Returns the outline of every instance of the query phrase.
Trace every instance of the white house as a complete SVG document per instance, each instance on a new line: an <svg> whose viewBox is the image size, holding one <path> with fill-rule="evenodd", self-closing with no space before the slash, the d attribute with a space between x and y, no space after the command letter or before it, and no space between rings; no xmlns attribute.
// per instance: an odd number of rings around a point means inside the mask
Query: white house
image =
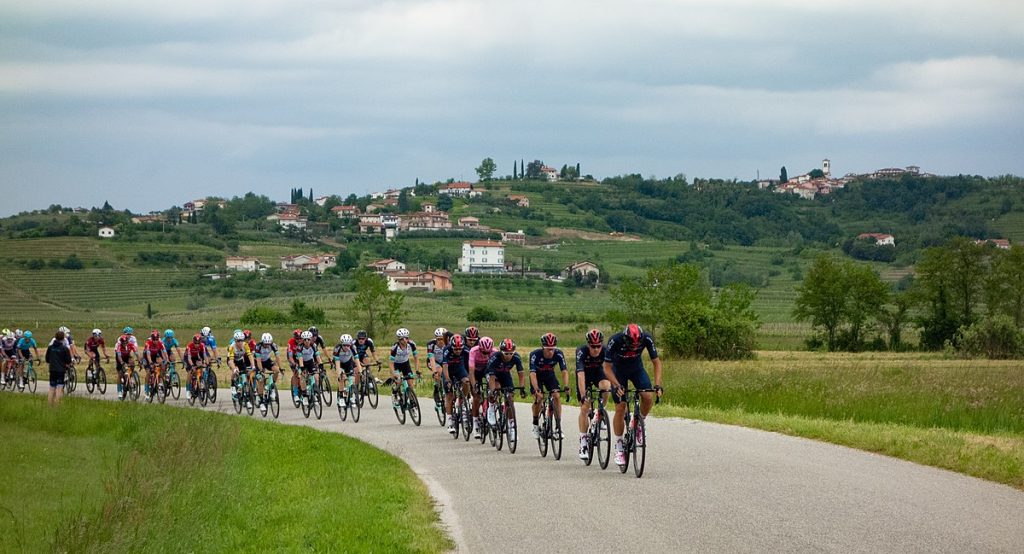
<svg viewBox="0 0 1024 554"><path fill-rule="evenodd" d="M328 254L312 255L301 254L285 256L280 258L281 265L281 269L288 271L314 271L319 274L336 265L336 256Z"/></svg>
<svg viewBox="0 0 1024 554"><path fill-rule="evenodd" d="M385 276L388 282L388 287L390 291L396 291L417 290L429 292L452 290L450 275L446 272L439 271L411 272L399 271L386 273Z"/></svg>
<svg viewBox="0 0 1024 554"><path fill-rule="evenodd" d="M443 194L452 196L465 197L478 196L480 191L474 191L471 183L465 182L456 182L445 185L439 189L438 194Z"/></svg>
<svg viewBox="0 0 1024 554"><path fill-rule="evenodd" d="M503 243L516 244L522 246L524 246L526 242L526 236L523 230L519 230L515 232L501 232L501 242Z"/></svg>
<svg viewBox="0 0 1024 554"><path fill-rule="evenodd" d="M105 226L99 228L98 233L99 238L113 238L115 235L115 230L111 227Z"/></svg>
<svg viewBox="0 0 1024 554"><path fill-rule="evenodd" d="M573 274L578 272L584 275L589 274L594 274L596 278L600 276L600 272L596 264L588 261L580 261L572 264L567 267L560 273L563 278L569 278L573 276Z"/></svg>
<svg viewBox="0 0 1024 554"><path fill-rule="evenodd" d="M446 212L440 211L434 211L430 212L420 212L405 216L402 220L402 227L409 230L429 230L450 229L452 226L450 221Z"/></svg>
<svg viewBox="0 0 1024 554"><path fill-rule="evenodd" d="M467 273L504 273L504 246L500 243L487 240L463 242L462 255L459 260L460 271Z"/></svg>
<svg viewBox="0 0 1024 554"><path fill-rule="evenodd" d="M554 182L559 180L559 174L557 169L544 165L541 169L541 174L550 182Z"/></svg>
<svg viewBox="0 0 1024 554"><path fill-rule="evenodd" d="M332 208L331 211L337 215L340 219L352 218L358 216L360 212L358 206L352 205L340 205Z"/></svg>
<svg viewBox="0 0 1024 554"><path fill-rule="evenodd" d="M856 238L861 239L873 239L876 246L895 246L894 236L890 234L876 233L862 233Z"/></svg>
<svg viewBox="0 0 1024 554"><path fill-rule="evenodd" d="M479 228L479 219L475 217L469 216L459 218L458 222L460 227L467 228Z"/></svg>
<svg viewBox="0 0 1024 554"><path fill-rule="evenodd" d="M279 214L278 222L280 226L284 228L291 227L299 229L303 229L307 227L308 222L308 218L295 214L289 213Z"/></svg>
<svg viewBox="0 0 1024 554"><path fill-rule="evenodd" d="M234 256L230 257L227 257L225 266L227 270L254 272L260 270L264 270L268 268L268 266L261 263L256 257L240 256Z"/></svg>
<svg viewBox="0 0 1024 554"><path fill-rule="evenodd" d="M378 260L367 265L367 267L378 273L382 274L388 272L406 271L407 265L397 260L391 259L386 259Z"/></svg>

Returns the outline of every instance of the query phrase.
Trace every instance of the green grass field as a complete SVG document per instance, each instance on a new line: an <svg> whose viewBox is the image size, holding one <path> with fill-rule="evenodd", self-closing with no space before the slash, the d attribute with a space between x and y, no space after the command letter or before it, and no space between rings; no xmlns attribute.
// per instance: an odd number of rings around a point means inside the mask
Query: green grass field
<svg viewBox="0 0 1024 554"><path fill-rule="evenodd" d="M0 490L0 528L5 529L4 544L13 551L108 552L168 551L277 551L434 552L450 550L452 543L438 527L438 518L425 487L404 463L380 450L341 435L199 411L69 398L57 409L48 409L42 396L0 393L0 438L5 445L4 468L13 477Z"/></svg>

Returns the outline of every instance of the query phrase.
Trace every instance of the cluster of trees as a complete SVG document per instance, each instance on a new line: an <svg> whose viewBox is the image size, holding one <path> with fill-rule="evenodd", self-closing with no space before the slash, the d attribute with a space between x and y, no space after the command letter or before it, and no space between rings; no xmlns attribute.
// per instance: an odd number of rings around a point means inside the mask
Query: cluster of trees
<svg viewBox="0 0 1024 554"><path fill-rule="evenodd" d="M809 321L818 333L811 346L819 343L831 350L858 350L866 348L887 348L898 350L906 347L902 339L903 330L912 324L920 331L920 348L927 350L951 348L966 355L986 355L992 357L1024 357L1024 247L1016 245L1009 250L1002 250L960 237L945 246L925 249L916 268L916 275L907 291L892 291L869 266L827 255L817 258L799 288L793 314L798 320Z"/></svg>
<svg viewBox="0 0 1024 554"><path fill-rule="evenodd" d="M669 352L678 356L709 359L738 359L752 356L759 320L751 308L756 293L751 287L741 284L730 285L714 292L705 274L698 265L691 264L674 264L649 269L642 277L624 279L620 286L612 288L612 298L618 307L607 315L610 322L621 324L635 321L659 337L659 342Z"/></svg>

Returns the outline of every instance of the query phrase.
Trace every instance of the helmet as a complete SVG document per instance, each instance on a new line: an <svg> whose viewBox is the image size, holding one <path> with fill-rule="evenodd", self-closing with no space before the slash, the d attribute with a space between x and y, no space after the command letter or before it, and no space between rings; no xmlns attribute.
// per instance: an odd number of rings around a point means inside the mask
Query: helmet
<svg viewBox="0 0 1024 554"><path fill-rule="evenodd" d="M245 329L243 332L244 335L246 339L247 339L251 338L252 334L252 331L248 329Z"/></svg>
<svg viewBox="0 0 1024 554"><path fill-rule="evenodd" d="M130 342L130 336L126 334L123 334L119 336L118 341L120 343L125 343Z"/></svg>
<svg viewBox="0 0 1024 554"><path fill-rule="evenodd" d="M173 330L172 329L168 329L164 331L164 336L168 338L174 338L175 334Z"/></svg>
<svg viewBox="0 0 1024 554"><path fill-rule="evenodd" d="M451 346L454 349L462 349L464 346L464 341L461 336L455 335L457 336L452 337Z"/></svg>
<svg viewBox="0 0 1024 554"><path fill-rule="evenodd" d="M303 331L300 336L303 339L312 339L313 337L312 333L308 331Z"/></svg>
<svg viewBox="0 0 1024 554"><path fill-rule="evenodd" d="M293 334L294 338L300 338L301 335L303 331L300 329L295 329L294 331L293 329Z"/></svg>
<svg viewBox="0 0 1024 554"><path fill-rule="evenodd" d="M509 353L514 352L515 348L516 348L515 344L512 339L508 338L504 338L500 344L500 348L501 352L505 353Z"/></svg>
<svg viewBox="0 0 1024 554"><path fill-rule="evenodd" d="M602 332L598 329L591 329L586 335L586 341L588 345L599 345L603 344L604 340L604 336Z"/></svg>
<svg viewBox="0 0 1024 554"><path fill-rule="evenodd" d="M464 335L466 339L479 339L479 330L474 326L470 326L466 328Z"/></svg>
<svg viewBox="0 0 1024 554"><path fill-rule="evenodd" d="M4 336L11 334L11 333L10 329L6 328L3 328L2 333Z"/></svg>
<svg viewBox="0 0 1024 554"><path fill-rule="evenodd" d="M541 336L541 346L547 348L556 346L557 342L557 338L554 334L549 332Z"/></svg>
<svg viewBox="0 0 1024 554"><path fill-rule="evenodd" d="M243 331L239 328L237 328L232 331L232 334L241 332Z"/></svg>
<svg viewBox="0 0 1024 554"><path fill-rule="evenodd" d="M310 326L307 330L315 336L318 335L318 328L314 326Z"/></svg>
<svg viewBox="0 0 1024 554"><path fill-rule="evenodd" d="M129 335L133 334L134 330L131 326L127 326L123 328L123 333Z"/></svg>
<svg viewBox="0 0 1024 554"><path fill-rule="evenodd" d="M354 342L352 336L348 334L342 334L339 339L342 345L349 346Z"/></svg>
<svg viewBox="0 0 1024 554"><path fill-rule="evenodd" d="M154 329L155 330L152 330L150 334L150 338L153 340L158 340L160 336L160 335L159 331Z"/></svg>
<svg viewBox="0 0 1024 554"><path fill-rule="evenodd" d="M246 337L242 331L235 331L233 335L233 340L236 341L244 341Z"/></svg>
<svg viewBox="0 0 1024 554"><path fill-rule="evenodd" d="M65 326L62 326L58 328L58 331L63 333L66 335L70 334L70 330L69 328Z"/></svg>
<svg viewBox="0 0 1024 554"><path fill-rule="evenodd" d="M199 334L195 334L192 339L194 343L195 342L197 343L200 342L202 340L202 336Z"/></svg>
<svg viewBox="0 0 1024 554"><path fill-rule="evenodd" d="M401 328L396 331L396 337L401 339L402 338L409 338L410 334L409 330L406 328Z"/></svg>
<svg viewBox="0 0 1024 554"><path fill-rule="evenodd" d="M31 339L33 335L31 331L26 330L23 335L25 339L26 338Z"/></svg>
<svg viewBox="0 0 1024 554"><path fill-rule="evenodd" d="M639 343L644 333L643 329L637 323L630 323L624 328L623 334L627 341L635 345Z"/></svg>
<svg viewBox="0 0 1024 554"><path fill-rule="evenodd" d="M434 336L438 338L445 337L448 332L447 328L442 327L438 327L434 332Z"/></svg>
<svg viewBox="0 0 1024 554"><path fill-rule="evenodd" d="M21 338L23 335L23 331L20 329L16 329L14 333L15 337L17 338Z"/></svg>
<svg viewBox="0 0 1024 554"><path fill-rule="evenodd" d="M368 335L367 331L363 330L359 330L356 335L357 340L358 339L364 339L368 337Z"/></svg>
<svg viewBox="0 0 1024 554"><path fill-rule="evenodd" d="M494 345L493 340L489 337L485 336L480 339L478 345L481 351L485 353L489 353L493 349Z"/></svg>
<svg viewBox="0 0 1024 554"><path fill-rule="evenodd" d="M203 327L200 332L202 336L206 337L210 335L211 331L210 327L206 326L208 327Z"/></svg>
<svg viewBox="0 0 1024 554"><path fill-rule="evenodd" d="M273 336L269 333L263 333L261 337L261 342L264 344L272 344L273 340Z"/></svg>
<svg viewBox="0 0 1024 554"><path fill-rule="evenodd" d="M102 330L97 328L92 330L92 335L95 336L102 336Z"/></svg>

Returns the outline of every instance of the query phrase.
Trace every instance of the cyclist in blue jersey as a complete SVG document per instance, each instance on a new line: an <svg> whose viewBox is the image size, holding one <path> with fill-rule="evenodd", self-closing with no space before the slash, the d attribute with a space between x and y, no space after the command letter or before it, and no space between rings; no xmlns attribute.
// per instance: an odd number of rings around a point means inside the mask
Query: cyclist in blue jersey
<svg viewBox="0 0 1024 554"><path fill-rule="evenodd" d="M532 408L533 418L533 438L539 438L539 428L538 424L544 390L553 395L556 416L561 419L561 386L555 372L556 365L561 371L563 380L568 384L568 376L567 365L562 351L556 347L558 338L552 333L547 333L541 336L541 347L532 351L529 357L529 366L531 385L531 392L535 397ZM555 440L560 440L560 436L555 436Z"/></svg>
<svg viewBox="0 0 1024 554"><path fill-rule="evenodd" d="M635 323L630 323L620 332L610 338L605 349L604 364L604 373L612 386L616 403L615 414L613 418L613 430L616 440L616 464L622 466L626 463L622 439L625 425L624 419L627 408L624 385L631 383L637 389L652 389L650 379L642 363L642 353L646 349L654 367L655 387L659 398L662 394L662 364L654 344L653 338ZM648 415L654 402L654 397L650 392L641 393L640 411L644 417Z"/></svg>
<svg viewBox="0 0 1024 554"><path fill-rule="evenodd" d="M592 399L587 398L587 390L594 387L600 390L600 394L607 400L610 383L603 372L604 350L604 335L599 329L592 329L586 335L586 344L579 346L576 350L576 365L577 397L580 404L579 424L580 436L580 459L585 460L589 457L586 435L589 423L587 417L590 410L596 407Z"/></svg>
<svg viewBox="0 0 1024 554"><path fill-rule="evenodd" d="M466 398L471 398L470 381L468 372L469 360L469 351L465 347L465 342L463 337L457 335L452 337L451 344L445 347L441 355L441 364L444 380L446 384L445 399L444 403L449 433L456 434L456 427L460 422L454 422L453 413L454 391L456 387L461 387ZM468 405L463 408L468 409Z"/></svg>
<svg viewBox="0 0 1024 554"><path fill-rule="evenodd" d="M486 366L486 373L488 380L490 394L486 416L490 425L495 425L495 416L494 407L496 396L495 392L501 388L512 388L511 369L516 368L518 386L523 388L524 378L524 371L521 358L517 352L515 343L509 338L505 338L501 342L497 351L489 359ZM521 392L521 396L525 398L525 392Z"/></svg>
<svg viewBox="0 0 1024 554"><path fill-rule="evenodd" d="M217 342L210 327L206 326L201 329L200 334L203 338L203 342L207 349L211 359L215 359L219 358L217 347Z"/></svg>

